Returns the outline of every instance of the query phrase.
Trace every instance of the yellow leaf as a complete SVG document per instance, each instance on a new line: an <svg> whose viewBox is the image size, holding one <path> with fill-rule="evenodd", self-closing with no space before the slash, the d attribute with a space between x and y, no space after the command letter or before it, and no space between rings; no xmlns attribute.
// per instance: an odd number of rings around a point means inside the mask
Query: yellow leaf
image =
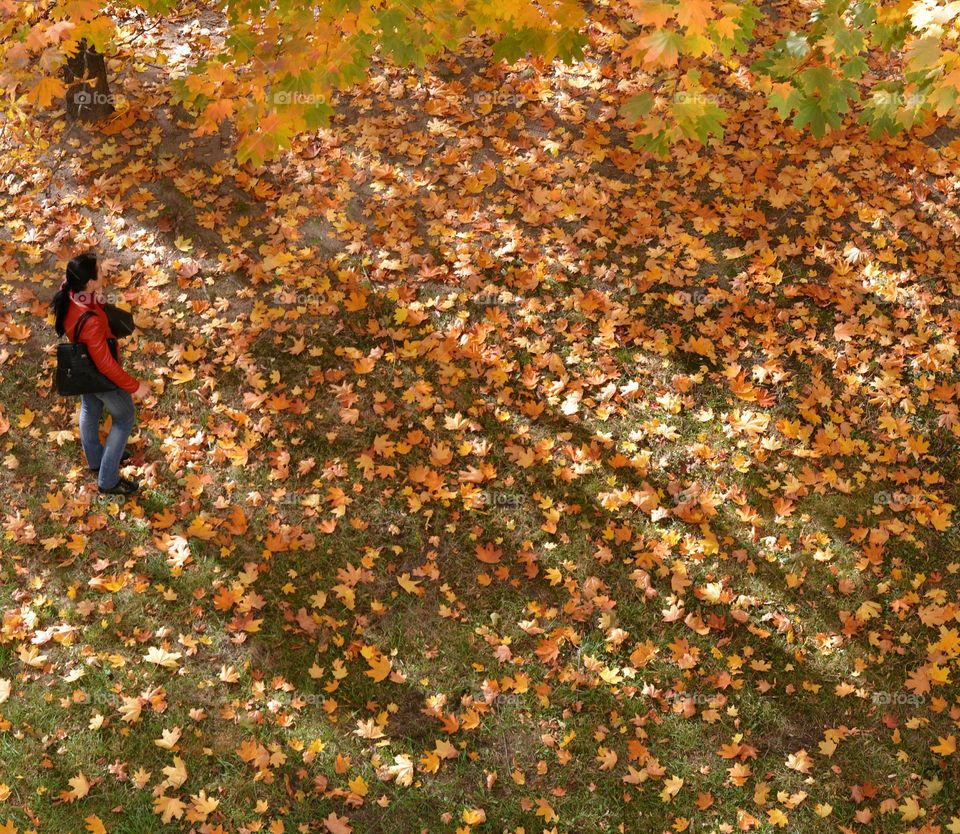
<svg viewBox="0 0 960 834"><path fill-rule="evenodd" d="M676 7L677 21L680 25L686 27L690 32L697 33L703 32L706 28L708 21L717 15L709 0L685 0Z"/></svg>
<svg viewBox="0 0 960 834"><path fill-rule="evenodd" d="M691 337L681 346L690 352L700 355L710 359L715 362L717 357L716 356L715 348L711 340L706 337Z"/></svg>
<svg viewBox="0 0 960 834"><path fill-rule="evenodd" d="M805 749L801 749L795 753L790 754L787 758L786 763L786 767L805 774L809 772L813 763Z"/></svg>
<svg viewBox="0 0 960 834"><path fill-rule="evenodd" d="M458 749L445 739L438 739L435 744L435 752L439 757L447 759L452 759L457 757L459 753Z"/></svg>
<svg viewBox="0 0 960 834"><path fill-rule="evenodd" d="M169 823L173 818L180 819L183 815L185 808L184 802L175 797L170 797L162 795L155 798L153 804L154 812L160 815L163 823Z"/></svg>
<svg viewBox="0 0 960 834"><path fill-rule="evenodd" d="M186 781L188 773L184 761L178 756L174 755L173 760L173 765L164 767L163 772L167 775L166 783L173 788L178 788Z"/></svg>
<svg viewBox="0 0 960 834"><path fill-rule="evenodd" d="M139 721L142 708L141 699L127 696L122 696L122 703L118 710L121 714L121 721L135 723Z"/></svg>
<svg viewBox="0 0 960 834"><path fill-rule="evenodd" d="M950 734L945 738L938 735L939 744L930 747L930 750L944 757L951 755L956 751L956 740L954 735Z"/></svg>
<svg viewBox="0 0 960 834"><path fill-rule="evenodd" d="M911 796L906 799L904 803L897 807L901 813L902 819L907 822L915 820L922 814L922 810L917 800Z"/></svg>
<svg viewBox="0 0 960 834"><path fill-rule="evenodd" d="M66 87L59 78L51 76L45 76L38 81L27 93L28 100L36 102L42 107L49 107L54 98L58 98L62 96L66 93Z"/></svg>
<svg viewBox="0 0 960 834"><path fill-rule="evenodd" d="M107 834L107 831L99 816L94 814L86 817L84 820L87 830L92 834Z"/></svg>
<svg viewBox="0 0 960 834"><path fill-rule="evenodd" d="M182 656L180 652L171 653L159 647L151 647L148 652L142 657L146 662L153 663L168 668L179 668L178 659Z"/></svg>
<svg viewBox="0 0 960 834"><path fill-rule="evenodd" d="M187 820L193 822L204 822L209 814L216 810L220 803L219 800L207 796L205 790L201 789L199 794L191 795L192 804L187 812Z"/></svg>
<svg viewBox="0 0 960 834"><path fill-rule="evenodd" d="M539 798L536 800L537 808L535 814L544 818L544 822L548 823L559 820L559 817L554 810L544 798Z"/></svg>
<svg viewBox="0 0 960 834"><path fill-rule="evenodd" d="M438 773L440 766L440 759L434 751L429 751L420 758L420 767L423 772L430 773Z"/></svg>
<svg viewBox="0 0 960 834"><path fill-rule="evenodd" d="M353 828L349 825L349 821L347 817L339 817L335 812L331 811L327 818L323 820L324 826L330 834L351 834Z"/></svg>
<svg viewBox="0 0 960 834"><path fill-rule="evenodd" d="M191 523L186 532L187 536L203 540L208 541L216 536L216 531L208 519L199 514Z"/></svg>
<svg viewBox="0 0 960 834"><path fill-rule="evenodd" d="M387 771L388 775L395 778L397 784L404 786L411 786L414 769L414 763L408 756L401 754L394 757L394 765L388 766Z"/></svg>
<svg viewBox="0 0 960 834"><path fill-rule="evenodd" d="M146 771L140 766L135 773L131 777L131 781L138 789L142 789L149 781L152 774L152 771Z"/></svg>
<svg viewBox="0 0 960 834"><path fill-rule="evenodd" d="M670 802L675 795L679 792L684 783L684 779L678 776L674 776L664 780L664 787L660 793L661 801L665 803Z"/></svg>
<svg viewBox="0 0 960 834"><path fill-rule="evenodd" d="M60 796L64 801L69 802L85 797L89 793L90 785L84 774L80 771L77 775L68 781L71 787L70 791L61 792Z"/></svg>
<svg viewBox="0 0 960 834"><path fill-rule="evenodd" d="M153 740L155 745L166 749L171 749L175 747L181 736L181 727L175 727L171 730L162 729L162 738Z"/></svg>
<svg viewBox="0 0 960 834"><path fill-rule="evenodd" d="M397 580L399 585L406 591L419 596L425 592L419 587L420 582L411 579L410 574L405 572Z"/></svg>
<svg viewBox="0 0 960 834"><path fill-rule="evenodd" d="M348 781L348 786L353 793L359 796L366 796L369 790L368 784L362 776L359 775Z"/></svg>
<svg viewBox="0 0 960 834"><path fill-rule="evenodd" d="M171 374L171 378L174 384L184 384L194 379L196 375L194 369L190 367L186 367Z"/></svg>
<svg viewBox="0 0 960 834"><path fill-rule="evenodd" d="M380 682L386 679L390 674L392 667L392 663L390 659L372 647L365 647L360 651L366 659L371 668L365 674L370 677L376 682Z"/></svg>

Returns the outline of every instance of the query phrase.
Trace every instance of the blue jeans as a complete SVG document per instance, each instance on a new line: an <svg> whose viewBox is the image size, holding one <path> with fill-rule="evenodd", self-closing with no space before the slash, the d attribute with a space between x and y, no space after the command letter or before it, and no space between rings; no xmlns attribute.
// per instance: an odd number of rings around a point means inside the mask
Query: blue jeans
<svg viewBox="0 0 960 834"><path fill-rule="evenodd" d="M108 489L118 484L120 461L130 434L135 424L135 408L131 393L121 389L112 391L81 395L81 404L79 422L81 443L89 468L98 470L98 487ZM105 444L101 444L99 437L99 423L104 406L112 418L112 425Z"/></svg>

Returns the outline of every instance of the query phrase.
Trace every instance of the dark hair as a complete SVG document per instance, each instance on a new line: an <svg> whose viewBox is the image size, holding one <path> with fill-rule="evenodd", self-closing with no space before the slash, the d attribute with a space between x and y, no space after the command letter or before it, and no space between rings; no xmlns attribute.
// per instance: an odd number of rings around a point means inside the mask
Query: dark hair
<svg viewBox="0 0 960 834"><path fill-rule="evenodd" d="M50 307L55 315L55 329L58 336L62 336L64 332L64 324L70 300L69 295L70 291L82 293L89 281L97 279L97 255L92 252L86 252L71 259L67 264L65 285L56 292L50 303Z"/></svg>

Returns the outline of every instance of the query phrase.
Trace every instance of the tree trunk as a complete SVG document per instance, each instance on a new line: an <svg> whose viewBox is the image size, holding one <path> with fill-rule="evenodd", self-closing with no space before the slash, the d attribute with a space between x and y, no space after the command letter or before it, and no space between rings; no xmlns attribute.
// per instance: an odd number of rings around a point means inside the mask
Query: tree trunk
<svg viewBox="0 0 960 834"><path fill-rule="evenodd" d="M105 60L104 56L82 39L77 53L66 62L63 68L64 83L71 84L66 93L66 111L69 119L89 122L98 121L112 114L115 110L107 78Z"/></svg>

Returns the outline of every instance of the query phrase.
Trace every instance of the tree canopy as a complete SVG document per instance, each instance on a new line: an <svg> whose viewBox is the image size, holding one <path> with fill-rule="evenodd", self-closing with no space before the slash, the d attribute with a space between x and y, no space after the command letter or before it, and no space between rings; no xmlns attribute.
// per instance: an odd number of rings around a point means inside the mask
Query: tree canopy
<svg viewBox="0 0 960 834"><path fill-rule="evenodd" d="M226 121L236 129L238 159L262 163L290 145L292 136L329 124L334 93L362 80L372 60L381 59L407 66L422 66L431 58L475 35L491 38L494 58L510 62L529 55L568 63L581 58L594 26L588 5L569 0L541 4L531 0L396 0L313 2L290 0L215 0L185 4L172 0L50 0L30 3L0 0L0 81L13 111L58 107L67 89L59 71L84 42L110 58L123 56L133 38L150 28L152 19L179 15L198 8L226 17L225 34L185 72L168 77L173 94L195 116L198 135L214 132ZM705 0L631 0L623 9L620 58L630 66L623 83L631 89L621 112L635 126L634 144L663 156L679 141L706 142L721 135L729 111L743 95L761 94L781 118L819 137L849 117L868 125L875 135L898 132L932 115L943 117L956 109L960 78L956 44L960 3L829 0L809 7Z"/></svg>

